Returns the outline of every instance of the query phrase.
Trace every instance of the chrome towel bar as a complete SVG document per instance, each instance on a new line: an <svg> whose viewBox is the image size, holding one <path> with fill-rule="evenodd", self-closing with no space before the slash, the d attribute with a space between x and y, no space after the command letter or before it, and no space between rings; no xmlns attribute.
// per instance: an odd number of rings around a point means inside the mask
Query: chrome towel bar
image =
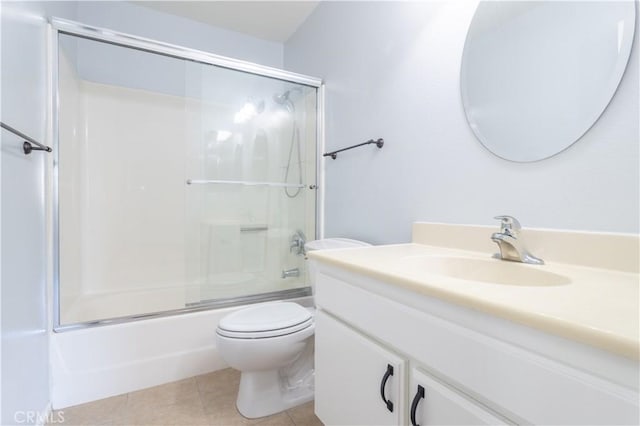
<svg viewBox="0 0 640 426"><path fill-rule="evenodd" d="M268 226L264 225L246 225L248 226L244 226L240 227L240 232L242 233L251 232L255 232L268 231Z"/></svg>
<svg viewBox="0 0 640 426"><path fill-rule="evenodd" d="M23 150L25 154L29 154L33 151L42 151L51 152L52 150L51 148L38 142L32 138L4 123L0 122L0 126L8 131L25 140L23 144Z"/></svg>
<svg viewBox="0 0 640 426"><path fill-rule="evenodd" d="M301 188L306 185L300 184L290 184L274 182L247 181L223 180L197 180L187 179L186 182L187 185L200 184L230 184L234 185L255 186L283 187L288 188Z"/></svg>

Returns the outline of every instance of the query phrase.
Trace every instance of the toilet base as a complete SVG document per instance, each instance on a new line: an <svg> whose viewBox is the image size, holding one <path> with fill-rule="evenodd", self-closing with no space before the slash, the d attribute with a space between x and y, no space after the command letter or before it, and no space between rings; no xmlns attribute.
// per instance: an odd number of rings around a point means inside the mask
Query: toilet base
<svg viewBox="0 0 640 426"><path fill-rule="evenodd" d="M279 370L268 370L270 371L242 372L241 376L238 396L236 404L238 410L244 417L251 418L258 418L278 413L288 409L313 400L314 394L313 383L302 383L297 386L289 387L285 380L282 380Z"/></svg>

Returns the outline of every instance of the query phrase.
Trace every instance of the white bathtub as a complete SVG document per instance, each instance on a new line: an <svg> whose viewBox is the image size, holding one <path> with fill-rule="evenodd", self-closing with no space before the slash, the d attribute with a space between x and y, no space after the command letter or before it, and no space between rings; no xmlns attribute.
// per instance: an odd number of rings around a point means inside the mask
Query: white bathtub
<svg viewBox="0 0 640 426"><path fill-rule="evenodd" d="M218 323L223 316L242 307L233 307L178 315L51 334L52 407L58 409L113 396L202 374L227 367L217 351L214 335ZM313 303L310 297L291 299L307 307Z"/></svg>

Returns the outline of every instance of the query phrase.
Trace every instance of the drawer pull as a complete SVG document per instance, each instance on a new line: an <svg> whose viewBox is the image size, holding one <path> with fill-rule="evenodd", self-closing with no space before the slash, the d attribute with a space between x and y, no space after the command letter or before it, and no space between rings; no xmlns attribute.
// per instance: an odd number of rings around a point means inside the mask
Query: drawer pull
<svg viewBox="0 0 640 426"><path fill-rule="evenodd" d="M425 398L425 391L423 386L419 385L418 385L416 394L415 395L411 405L411 410L410 414L411 418L411 422L412 426L420 426L416 421L416 413L418 405L421 399Z"/></svg>
<svg viewBox="0 0 640 426"><path fill-rule="evenodd" d="M393 412L393 404L389 399L388 401L385 395L385 390L386 384L390 376L393 376L394 369L392 365L388 364L387 369L382 379L380 386L380 391L382 399L386 405L387 409L391 412Z"/></svg>

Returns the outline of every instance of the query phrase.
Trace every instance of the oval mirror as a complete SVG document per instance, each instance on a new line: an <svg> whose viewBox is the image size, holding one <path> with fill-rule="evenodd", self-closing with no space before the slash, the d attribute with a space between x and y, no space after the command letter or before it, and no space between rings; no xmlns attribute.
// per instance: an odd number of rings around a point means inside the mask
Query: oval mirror
<svg viewBox="0 0 640 426"><path fill-rule="evenodd" d="M615 93L628 61L633 41L635 22L635 5L633 1L610 2L572 1L482 1L479 5L470 25L463 53L461 69L461 92L464 109L470 126L481 143L493 153L505 159L520 162L537 161L551 156L567 148L580 138L598 119Z"/></svg>

